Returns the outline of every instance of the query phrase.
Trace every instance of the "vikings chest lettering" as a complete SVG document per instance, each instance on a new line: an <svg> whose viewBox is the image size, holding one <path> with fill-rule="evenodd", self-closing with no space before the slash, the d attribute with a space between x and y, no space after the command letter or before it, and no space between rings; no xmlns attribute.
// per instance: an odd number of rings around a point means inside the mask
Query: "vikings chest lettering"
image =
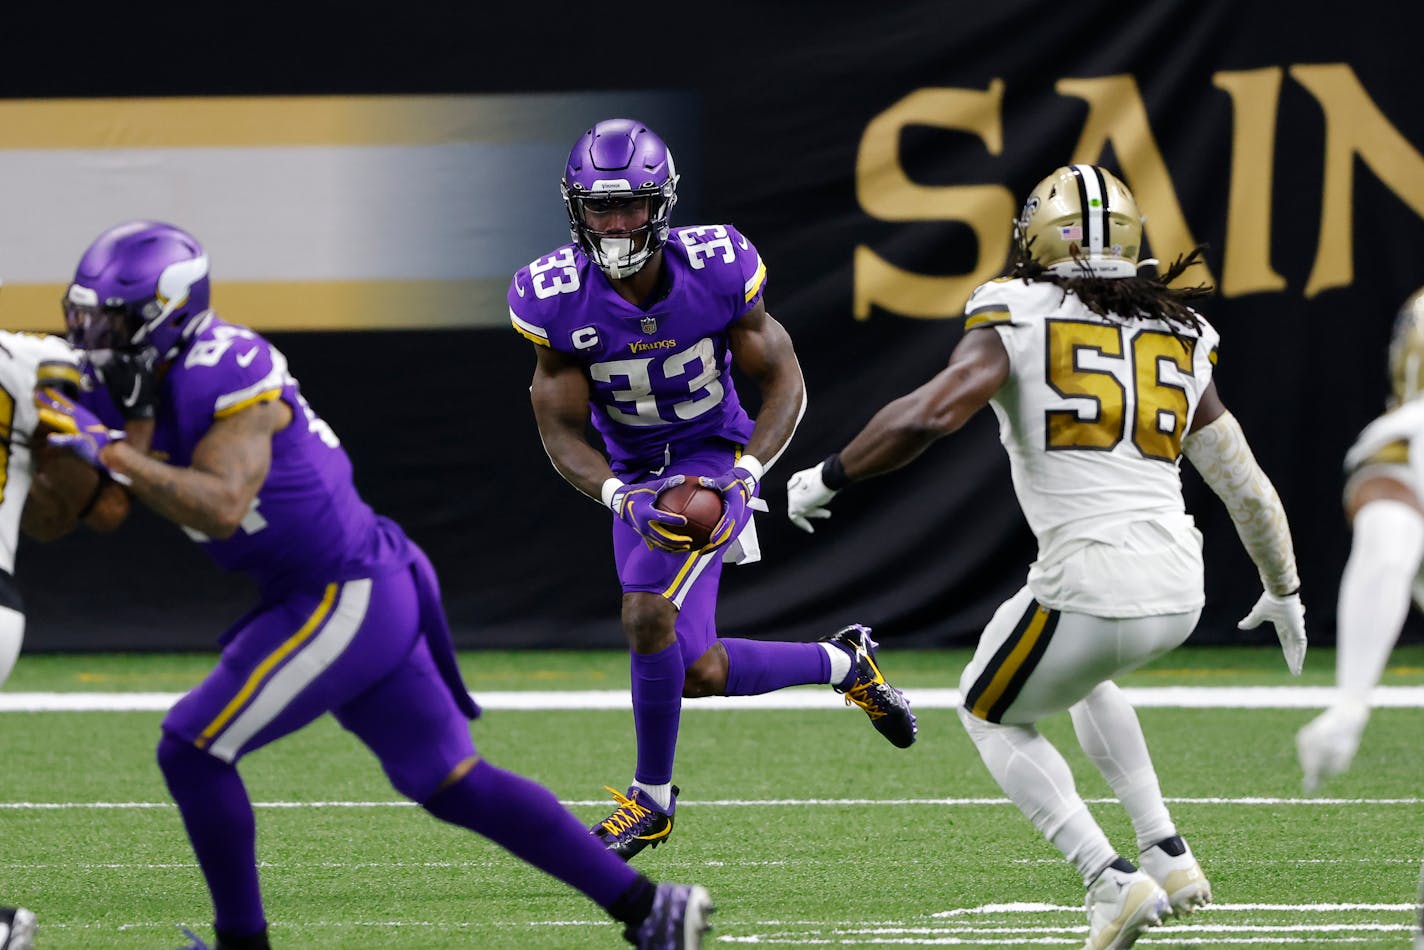
<svg viewBox="0 0 1424 950"><path fill-rule="evenodd" d="M588 364L588 373L593 385L593 400L614 422L632 426L654 426L694 420L721 404L726 394L721 378L723 361L712 338L704 337L687 346L675 337L625 340L612 353L616 358Z"/></svg>

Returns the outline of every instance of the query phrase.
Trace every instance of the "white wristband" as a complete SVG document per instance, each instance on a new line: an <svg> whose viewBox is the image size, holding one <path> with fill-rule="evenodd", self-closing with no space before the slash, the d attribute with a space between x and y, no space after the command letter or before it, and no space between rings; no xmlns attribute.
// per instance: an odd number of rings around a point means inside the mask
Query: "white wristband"
<svg viewBox="0 0 1424 950"><path fill-rule="evenodd" d="M735 464L750 473L754 483L759 484L763 477L764 473L764 466L758 458L749 454L742 454Z"/></svg>
<svg viewBox="0 0 1424 950"><path fill-rule="evenodd" d="M608 509L613 510L613 496L618 489L624 487L625 483L620 479L616 477L610 477L603 482L600 493L602 502Z"/></svg>

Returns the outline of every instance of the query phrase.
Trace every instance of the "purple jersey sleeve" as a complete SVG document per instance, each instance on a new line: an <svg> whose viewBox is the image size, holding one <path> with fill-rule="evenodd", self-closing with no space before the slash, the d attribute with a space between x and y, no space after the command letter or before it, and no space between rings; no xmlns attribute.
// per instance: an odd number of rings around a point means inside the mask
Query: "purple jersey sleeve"
<svg viewBox="0 0 1424 950"><path fill-rule="evenodd" d="M280 399L284 385L285 365L277 366L272 346L250 329L229 324L216 322L198 336L172 367L165 382L167 393L182 393L173 403L179 439L189 450L201 440L215 420L233 415L259 402Z"/></svg>
<svg viewBox="0 0 1424 950"><path fill-rule="evenodd" d="M687 248L689 261L694 267L699 260L712 279L725 284L736 316L741 317L763 299L766 280L766 268L755 246L732 225L719 225L706 227L679 229L679 238Z"/></svg>
<svg viewBox="0 0 1424 950"><path fill-rule="evenodd" d="M187 529L221 568L251 575L266 593L376 574L410 563L409 545L399 528L375 515L354 488L351 463L336 435L307 403L282 354L256 332L212 318L170 368L162 383L153 449L171 465L190 466L195 448L217 423L261 403L280 400L291 410L291 420L272 436L268 474L239 530L229 537L216 540Z"/></svg>

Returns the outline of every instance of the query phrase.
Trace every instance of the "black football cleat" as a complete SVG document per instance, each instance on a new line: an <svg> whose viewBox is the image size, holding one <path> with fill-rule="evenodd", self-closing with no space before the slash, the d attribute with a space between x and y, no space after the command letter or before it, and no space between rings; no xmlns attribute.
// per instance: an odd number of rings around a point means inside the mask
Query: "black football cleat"
<svg viewBox="0 0 1424 950"><path fill-rule="evenodd" d="M628 786L628 795L623 795L610 785L605 785L618 804L613 813L590 828L587 832L599 838L610 851L626 861L646 847L657 847L672 834L672 815L678 807L679 786L672 786L672 808L665 810L637 785Z"/></svg>
<svg viewBox="0 0 1424 950"><path fill-rule="evenodd" d="M679 788L675 784L672 788L672 805L666 812L642 789L636 786L630 787L626 796L609 786L604 786L618 803L617 809L607 818L591 827L589 832L602 840L608 850L617 854L627 861L647 847L656 847L670 836L674 825L674 814Z"/></svg>
<svg viewBox="0 0 1424 950"><path fill-rule="evenodd" d="M832 687L844 695L846 704L860 707L869 717L875 729L896 747L907 748L915 742L918 728L908 700L901 691L887 683L876 662L877 643L870 637L870 629L855 623L821 640L846 651L851 656L851 676L843 684Z"/></svg>

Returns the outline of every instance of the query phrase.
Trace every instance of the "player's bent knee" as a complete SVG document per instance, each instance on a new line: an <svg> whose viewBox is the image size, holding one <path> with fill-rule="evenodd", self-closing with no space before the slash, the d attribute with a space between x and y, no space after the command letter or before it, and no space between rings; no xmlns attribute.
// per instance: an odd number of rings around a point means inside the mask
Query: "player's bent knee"
<svg viewBox="0 0 1424 950"><path fill-rule="evenodd" d="M718 677L713 673L704 669L700 669L695 665L686 670L682 695L686 698L698 698L716 695L722 695L725 691L725 675Z"/></svg>
<svg viewBox="0 0 1424 950"><path fill-rule="evenodd" d="M199 748L192 742L164 730L156 749L156 757L159 768L171 784L175 778L180 776L187 777L204 774L215 766L221 768L233 768L231 764Z"/></svg>
<svg viewBox="0 0 1424 950"><path fill-rule="evenodd" d="M471 755L452 766L448 766L448 759L417 760L398 764L383 762L383 767L393 788L404 797L425 807L442 792L459 783L480 760L479 755Z"/></svg>
<svg viewBox="0 0 1424 950"><path fill-rule="evenodd" d="M962 705L957 708L957 712L962 723L971 738L978 738L986 736L993 732L996 725L976 715L966 707Z"/></svg>
<svg viewBox="0 0 1424 950"><path fill-rule="evenodd" d="M728 660L725 650L720 643L714 643L711 648L686 669L682 696L686 698L697 698L711 696L725 695L728 672Z"/></svg>
<svg viewBox="0 0 1424 950"><path fill-rule="evenodd" d="M656 594L637 592L625 595L622 610L622 624L631 648L640 653L658 652L676 641L675 629L677 610L668 600Z"/></svg>

